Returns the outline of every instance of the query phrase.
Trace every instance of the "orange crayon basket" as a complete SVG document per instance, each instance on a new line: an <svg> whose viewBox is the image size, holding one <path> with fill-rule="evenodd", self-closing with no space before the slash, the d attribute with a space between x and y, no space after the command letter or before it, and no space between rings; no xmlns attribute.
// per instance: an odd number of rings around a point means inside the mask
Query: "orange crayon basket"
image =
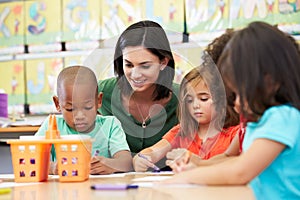
<svg viewBox="0 0 300 200"><path fill-rule="evenodd" d="M49 166L50 158L51 142L44 140L39 140L39 138L34 138L29 136L27 137L31 139L21 140L8 140L7 143L10 144L11 153L12 157L12 161L15 178L15 182L37 182L46 181L48 177Z"/></svg>
<svg viewBox="0 0 300 200"><path fill-rule="evenodd" d="M61 139L53 140L53 143L55 147L57 163L58 163L58 167L59 181L62 182L73 182L84 181L89 178L90 167L91 155L92 141L89 136L81 135L67 135L65 136L61 136Z"/></svg>
<svg viewBox="0 0 300 200"><path fill-rule="evenodd" d="M37 182L46 181L48 177L50 160L50 153L52 144L54 144L58 166L59 180L61 182L73 182L84 181L89 178L91 156L92 142L90 136L84 135L70 135L60 136L60 133L57 128L56 118L55 115L50 115L49 122L49 127L44 136L20 136L20 140L8 140L7 142L11 147L12 160L15 178L15 182Z"/></svg>

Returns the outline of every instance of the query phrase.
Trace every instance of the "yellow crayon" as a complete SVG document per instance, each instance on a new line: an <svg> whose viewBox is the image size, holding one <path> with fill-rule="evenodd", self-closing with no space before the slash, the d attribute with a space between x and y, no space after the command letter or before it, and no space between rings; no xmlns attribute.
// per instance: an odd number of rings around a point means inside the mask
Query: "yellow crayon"
<svg viewBox="0 0 300 200"><path fill-rule="evenodd" d="M6 194L11 192L11 188L0 188L0 196L2 194Z"/></svg>

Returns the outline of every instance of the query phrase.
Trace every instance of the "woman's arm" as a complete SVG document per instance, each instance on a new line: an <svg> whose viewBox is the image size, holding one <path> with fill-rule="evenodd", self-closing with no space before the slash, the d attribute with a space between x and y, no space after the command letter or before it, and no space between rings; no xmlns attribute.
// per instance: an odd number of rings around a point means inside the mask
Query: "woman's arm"
<svg viewBox="0 0 300 200"><path fill-rule="evenodd" d="M249 149L244 153L239 156L233 158L228 160L214 165L208 166L198 167L194 169L187 171L182 172L173 176L173 178L167 180L162 183L186 183L205 184L209 185L236 184L246 184L255 177L267 167L281 152L285 147L285 145L271 140L265 139L256 139L253 143Z"/></svg>
<svg viewBox="0 0 300 200"><path fill-rule="evenodd" d="M133 161L133 166L135 171L137 171L141 172L146 171L149 167L152 168L154 167L154 163L155 163L162 159L167 153L167 152L171 150L172 148L171 144L166 140L165 139L161 139L161 140L152 146L145 149L140 152L139 153L139 154L143 154L147 159L147 160L137 155L134 156Z"/></svg>

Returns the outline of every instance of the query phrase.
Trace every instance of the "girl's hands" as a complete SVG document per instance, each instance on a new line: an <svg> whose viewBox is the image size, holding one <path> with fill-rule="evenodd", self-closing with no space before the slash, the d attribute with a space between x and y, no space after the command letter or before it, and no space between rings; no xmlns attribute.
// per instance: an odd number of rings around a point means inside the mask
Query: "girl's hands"
<svg viewBox="0 0 300 200"><path fill-rule="evenodd" d="M192 154L191 152L186 149L181 148L179 149L175 149L170 152L168 152L166 156L167 158L166 165L168 165L172 169L174 173L177 173L195 168L197 166L191 162L190 162Z"/></svg>
<svg viewBox="0 0 300 200"><path fill-rule="evenodd" d="M189 152L187 149L183 148L176 148L178 149L174 149L166 154L167 161L168 160L173 161L178 159L183 158L186 153Z"/></svg>

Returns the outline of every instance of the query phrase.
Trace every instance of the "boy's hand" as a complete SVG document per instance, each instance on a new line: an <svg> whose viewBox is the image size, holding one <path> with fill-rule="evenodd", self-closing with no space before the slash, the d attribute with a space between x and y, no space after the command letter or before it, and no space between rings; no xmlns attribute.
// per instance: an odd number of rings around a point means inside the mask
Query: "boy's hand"
<svg viewBox="0 0 300 200"><path fill-rule="evenodd" d="M111 174L115 172L115 169L112 168L105 164L106 159L109 159L102 156L94 156L91 161L90 174L94 175L103 174Z"/></svg>
<svg viewBox="0 0 300 200"><path fill-rule="evenodd" d="M57 162L50 162L49 173L51 175L58 175L58 171Z"/></svg>

